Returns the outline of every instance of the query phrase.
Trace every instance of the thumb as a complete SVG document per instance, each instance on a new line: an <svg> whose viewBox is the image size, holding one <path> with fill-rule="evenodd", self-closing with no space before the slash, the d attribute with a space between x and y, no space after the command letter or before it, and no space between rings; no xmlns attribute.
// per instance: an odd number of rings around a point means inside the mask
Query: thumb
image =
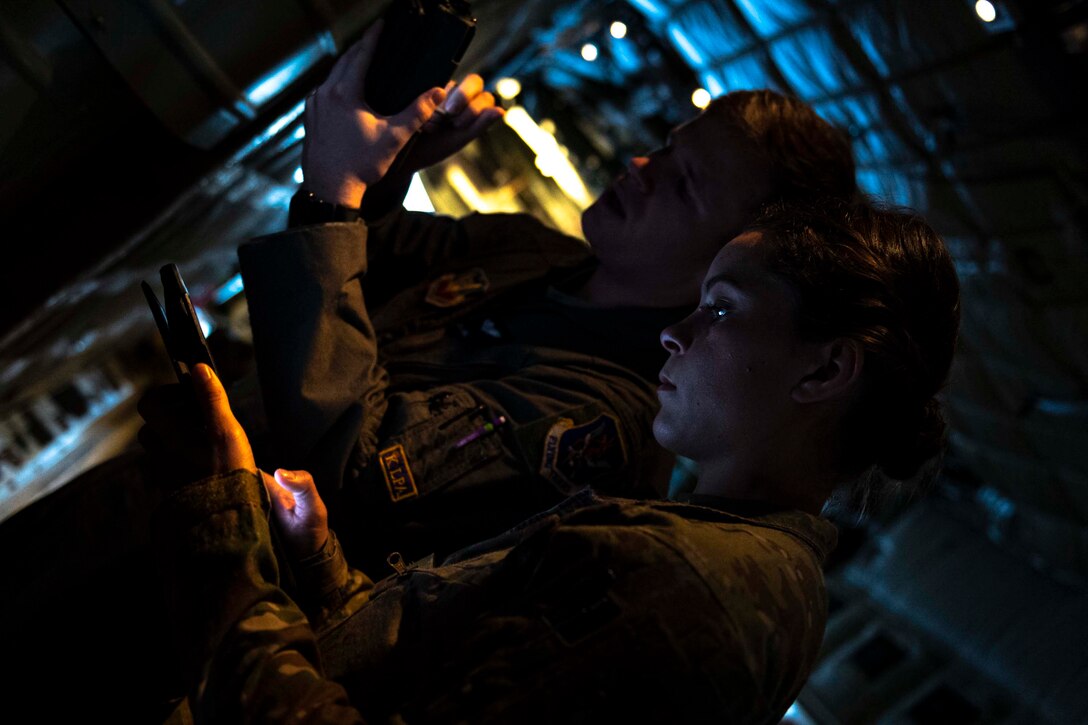
<svg viewBox="0 0 1088 725"><path fill-rule="evenodd" d="M275 480L282 488L290 492L294 499L296 505L304 511L313 509L318 496L312 476L306 471L294 471L283 469L277 469L274 473Z"/></svg>
<svg viewBox="0 0 1088 725"><path fill-rule="evenodd" d="M423 93L408 107L390 119L391 123L401 128L409 134L413 134L421 128L434 114L436 110L446 99L447 91L443 88L433 88Z"/></svg>
<svg viewBox="0 0 1088 725"><path fill-rule="evenodd" d="M212 369L204 363L199 363L192 370L191 379L198 405L207 430L213 462L213 472L222 473L241 468L253 471L256 467L248 440L241 426L232 413L226 392Z"/></svg>
<svg viewBox="0 0 1088 725"><path fill-rule="evenodd" d="M214 431L223 431L236 422L230 408L226 392L218 378L210 367L203 363L199 363L193 369L191 378L203 419L210 429Z"/></svg>

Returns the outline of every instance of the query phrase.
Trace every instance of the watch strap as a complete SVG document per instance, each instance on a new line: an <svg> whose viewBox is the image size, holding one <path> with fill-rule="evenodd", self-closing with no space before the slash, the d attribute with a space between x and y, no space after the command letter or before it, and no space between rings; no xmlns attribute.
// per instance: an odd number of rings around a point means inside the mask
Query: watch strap
<svg viewBox="0 0 1088 725"><path fill-rule="evenodd" d="M313 192L300 188L292 197L289 208L288 223L288 228L329 223L358 221L361 213L359 208L346 206L327 201L319 197Z"/></svg>

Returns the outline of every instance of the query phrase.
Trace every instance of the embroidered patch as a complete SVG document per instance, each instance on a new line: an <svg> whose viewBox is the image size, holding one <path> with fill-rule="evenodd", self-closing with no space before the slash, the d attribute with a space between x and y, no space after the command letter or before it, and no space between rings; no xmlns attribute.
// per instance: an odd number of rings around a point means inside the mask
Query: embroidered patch
<svg viewBox="0 0 1088 725"><path fill-rule="evenodd" d="M418 492L410 466L403 446L399 444L383 450L378 454L382 472L391 500L395 502L418 496Z"/></svg>
<svg viewBox="0 0 1088 725"><path fill-rule="evenodd" d="M591 421L577 426L568 418L559 419L547 433L540 473L549 479L558 480L572 486L584 486L599 474L612 472L621 468L626 463L626 454L622 438L619 433L617 420L612 415L602 414Z"/></svg>
<svg viewBox="0 0 1088 725"><path fill-rule="evenodd" d="M426 303L439 308L447 308L461 305L470 297L481 295L489 289L489 281L483 269L474 268L458 274L451 273L445 274L432 281L424 298Z"/></svg>

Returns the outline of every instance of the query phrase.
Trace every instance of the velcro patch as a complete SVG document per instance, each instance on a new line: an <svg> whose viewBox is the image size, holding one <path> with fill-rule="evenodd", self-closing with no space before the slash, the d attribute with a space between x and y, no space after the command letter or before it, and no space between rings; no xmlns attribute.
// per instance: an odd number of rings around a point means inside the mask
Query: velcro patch
<svg viewBox="0 0 1088 725"><path fill-rule="evenodd" d="M614 472L623 467L627 459L626 453L616 417L606 414L602 414L589 422L575 426L570 418L560 418L547 433L540 473L545 477L575 487L586 485L599 474Z"/></svg>
<svg viewBox="0 0 1088 725"><path fill-rule="evenodd" d="M467 299L481 295L489 289L490 283L483 269L479 268L474 268L459 274L450 273L445 274L432 281L425 296L425 302L435 307L444 308L454 307L463 304Z"/></svg>
<svg viewBox="0 0 1088 725"><path fill-rule="evenodd" d="M406 453L402 445L398 444L380 452L378 456L383 476L392 502L397 502L418 496L418 492L411 469L408 462Z"/></svg>

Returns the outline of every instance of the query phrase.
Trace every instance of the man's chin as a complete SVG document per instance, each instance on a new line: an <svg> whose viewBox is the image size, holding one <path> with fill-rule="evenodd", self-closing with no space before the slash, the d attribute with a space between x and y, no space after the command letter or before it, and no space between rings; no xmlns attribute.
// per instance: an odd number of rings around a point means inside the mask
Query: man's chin
<svg viewBox="0 0 1088 725"><path fill-rule="evenodd" d="M610 217L621 219L625 217L625 211L614 188L610 186L582 213L582 221L583 229L588 239L591 228L601 223L607 223L606 219Z"/></svg>
<svg viewBox="0 0 1088 725"><path fill-rule="evenodd" d="M583 237L598 255L603 250L606 254L610 247L614 247L624 239L622 210L618 210L612 207L606 198L608 190L583 212L581 219Z"/></svg>

